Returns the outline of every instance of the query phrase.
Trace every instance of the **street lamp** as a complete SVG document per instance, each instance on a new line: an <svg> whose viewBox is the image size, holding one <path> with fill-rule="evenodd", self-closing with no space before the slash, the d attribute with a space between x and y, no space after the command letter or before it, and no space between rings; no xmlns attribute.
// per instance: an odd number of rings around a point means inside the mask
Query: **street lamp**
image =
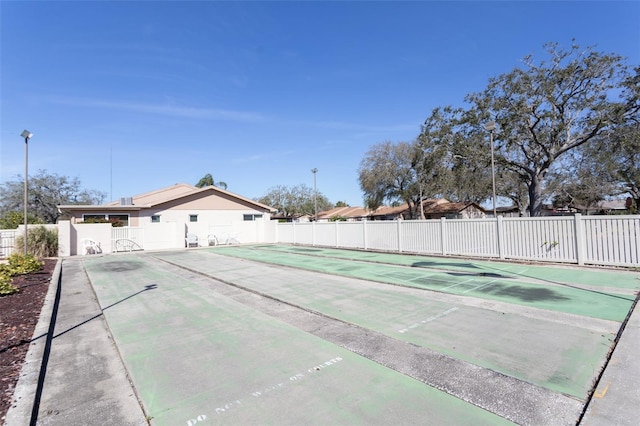
<svg viewBox="0 0 640 426"><path fill-rule="evenodd" d="M26 256L28 253L28 232L27 228L28 224L28 210L27 206L28 200L28 143L29 139L34 135L26 129L21 134L25 141L25 165L24 188L24 248L24 255Z"/></svg>
<svg viewBox="0 0 640 426"><path fill-rule="evenodd" d="M495 130L496 126L495 122L492 121L485 124L484 129L490 132L491 157L492 184L493 194L493 212L494 218L497 218L496 207L496 192L495 173L494 154L493 131Z"/></svg>
<svg viewBox="0 0 640 426"><path fill-rule="evenodd" d="M316 179L316 175L318 171L317 167L310 170L313 173L314 177L314 220L317 221L317 194Z"/></svg>
<svg viewBox="0 0 640 426"><path fill-rule="evenodd" d="M416 169L416 174L419 187L420 210L420 214L421 220L425 220L424 210L423 199L423 193L422 182L421 178L423 167L422 162L418 163L420 164L418 169Z"/></svg>

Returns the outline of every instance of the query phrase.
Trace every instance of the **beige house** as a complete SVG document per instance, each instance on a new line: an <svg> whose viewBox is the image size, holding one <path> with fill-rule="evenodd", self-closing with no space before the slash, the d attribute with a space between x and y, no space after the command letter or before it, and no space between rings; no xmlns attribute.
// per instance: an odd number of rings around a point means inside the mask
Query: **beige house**
<svg viewBox="0 0 640 426"><path fill-rule="evenodd" d="M365 209L361 207L352 207L347 206L343 207L336 207L327 211L321 212L318 213L318 222L326 222L336 220L356 221L363 220L363 218L366 218L369 212Z"/></svg>
<svg viewBox="0 0 640 426"><path fill-rule="evenodd" d="M214 186L199 188L186 184L176 184L171 186L120 200L100 205L61 205L57 207L62 214L61 220L68 221L73 228L82 231L81 228L91 226L81 224L90 219L116 220L126 227L144 230L144 249L169 248L185 244L186 235L197 238L199 246L206 246L214 234L221 243L231 238L239 242L260 242L270 239L274 228L270 224L270 216L276 209ZM153 241L164 241L154 246ZM115 252L115 240L112 245ZM113 228L115 234L118 228Z"/></svg>
<svg viewBox="0 0 640 426"><path fill-rule="evenodd" d="M428 206L425 206L424 214L426 219L438 219L442 218L453 219L477 219L486 217L486 213L484 209L475 203L468 203L446 202L444 203L439 203Z"/></svg>
<svg viewBox="0 0 640 426"><path fill-rule="evenodd" d="M410 219L412 213L406 203L397 207L386 206L382 206L373 211L367 210L361 207L339 207L318 214L318 221L329 221L338 219L349 221L372 220L385 220ZM484 209L475 203L470 203L466 204L451 202L445 199L427 199L423 200L422 205L425 219L438 219L442 218L455 219L484 218L486 214Z"/></svg>

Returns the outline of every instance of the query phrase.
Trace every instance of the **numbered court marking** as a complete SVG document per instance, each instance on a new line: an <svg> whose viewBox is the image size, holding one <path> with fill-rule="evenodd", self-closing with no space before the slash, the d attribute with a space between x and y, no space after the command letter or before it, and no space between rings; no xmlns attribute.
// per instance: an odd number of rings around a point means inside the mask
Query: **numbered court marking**
<svg viewBox="0 0 640 426"><path fill-rule="evenodd" d="M432 316L428 318L417 323L412 324L405 328L397 331L400 333L404 333L406 332L433 321L437 319L445 316L459 309L458 307L454 307L447 310Z"/></svg>
<svg viewBox="0 0 640 426"><path fill-rule="evenodd" d="M314 366L301 373L294 374L284 381L257 391L255 391L250 394L252 398L258 398L266 395L270 393L284 388L292 382L297 382L306 378L317 372L334 365L344 359L340 357L334 357L334 358ZM216 414L220 414L228 412L232 409L240 407L243 403L239 398L219 406L212 411ZM209 417L205 414L201 414L186 421L187 426L193 426L204 421Z"/></svg>

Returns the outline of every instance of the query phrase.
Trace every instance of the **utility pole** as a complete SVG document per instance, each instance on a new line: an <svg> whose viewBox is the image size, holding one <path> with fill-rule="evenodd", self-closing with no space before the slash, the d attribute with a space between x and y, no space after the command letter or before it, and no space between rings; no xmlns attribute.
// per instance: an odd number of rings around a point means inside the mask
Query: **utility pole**
<svg viewBox="0 0 640 426"><path fill-rule="evenodd" d="M318 170L317 168L314 168L310 171L313 173L314 177L314 221L317 221L317 194L316 177Z"/></svg>

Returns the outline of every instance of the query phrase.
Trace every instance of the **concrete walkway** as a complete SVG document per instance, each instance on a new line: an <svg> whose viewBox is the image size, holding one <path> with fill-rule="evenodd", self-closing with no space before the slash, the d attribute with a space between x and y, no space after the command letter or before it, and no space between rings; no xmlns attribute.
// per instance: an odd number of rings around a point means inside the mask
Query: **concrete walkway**
<svg viewBox="0 0 640 426"><path fill-rule="evenodd" d="M640 353L640 308L636 305L609 362L607 367L589 404L585 415L582 420L581 425L596 426L614 425L623 426L634 426L640 424L640 363L638 357Z"/></svg>
<svg viewBox="0 0 640 426"><path fill-rule="evenodd" d="M146 420L124 367L90 283L83 267L81 258L65 258L54 274L44 306L14 397L17 401L7 414L5 426L23 426L28 424L69 426L74 425L147 425ZM33 413L35 404L37 416Z"/></svg>

